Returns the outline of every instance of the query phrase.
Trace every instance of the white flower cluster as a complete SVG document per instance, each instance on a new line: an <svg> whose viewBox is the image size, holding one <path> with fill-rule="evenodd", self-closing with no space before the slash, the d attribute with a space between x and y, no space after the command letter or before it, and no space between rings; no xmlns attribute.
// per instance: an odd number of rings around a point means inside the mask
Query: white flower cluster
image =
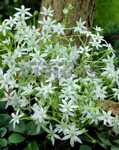
<svg viewBox="0 0 119 150"><path fill-rule="evenodd" d="M31 10L21 5L21 9L16 8L17 12L14 16L7 19L0 26L0 30L3 34L5 40L0 43L4 49L4 53L2 56L2 66L0 69L0 87L4 92L4 97L0 100L6 102L6 108L12 106L15 112L12 113L12 120L14 129L21 118L24 119L28 117L37 125L37 130L39 133L41 128L47 132L54 146L55 142L55 139L65 140L70 139L70 143L73 148L75 142L82 143L80 136L81 134L85 134L87 125L85 127L85 122L89 121L89 126L94 124L97 125L101 120L105 126L115 126L115 122L118 128L119 126L118 117L113 117L110 112L112 111L106 112L99 107L99 101L107 99L114 99L119 100L119 70L115 65L115 55L111 46L103 38L100 34L101 28L98 27L94 28L95 34L90 32L85 25L85 21L80 20L76 22L76 27L72 27L72 30L80 42L81 46L76 46L73 37L64 35L67 28L64 23L56 23L56 21L52 19L53 14L53 10L43 7L44 12L41 12L41 15L44 15L43 19L38 22L42 27L40 32L35 26L27 25L26 20L33 16L27 11ZM65 9L65 15L68 10Z"/></svg>

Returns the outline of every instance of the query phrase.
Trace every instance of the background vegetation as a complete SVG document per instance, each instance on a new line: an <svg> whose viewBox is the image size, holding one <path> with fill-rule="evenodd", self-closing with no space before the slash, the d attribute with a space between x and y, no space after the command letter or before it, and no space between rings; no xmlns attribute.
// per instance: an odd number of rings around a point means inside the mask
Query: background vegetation
<svg viewBox="0 0 119 150"><path fill-rule="evenodd" d="M106 28L104 27L111 23L119 24L119 9L118 11L119 5L119 1L117 0L105 0L107 1L101 0L96 0L96 3L94 15L94 19L93 26L97 25L103 27L101 28ZM14 7L20 7L20 5L25 5L27 7L31 8L31 12L32 14L35 10L39 11L40 5L40 1L38 0L26 0L28 1L20 0L2 0L0 3L0 21L1 19L3 20L4 18L8 18L10 16L14 14L14 11L15 13Z"/></svg>
<svg viewBox="0 0 119 150"><path fill-rule="evenodd" d="M31 12L32 14L35 10L39 11L40 5L40 4L39 0L26 0L28 1L22 0L2 0L0 3L0 16L1 20L4 20L5 18L9 18L9 16L12 16L15 12L14 7L20 7L21 5L25 5L26 7L31 8Z"/></svg>
<svg viewBox="0 0 119 150"><path fill-rule="evenodd" d="M103 28L109 24L112 23L119 24L119 1L117 0L104 0L106 1L102 0L96 0L96 4L94 16L94 25L97 25L102 27Z"/></svg>

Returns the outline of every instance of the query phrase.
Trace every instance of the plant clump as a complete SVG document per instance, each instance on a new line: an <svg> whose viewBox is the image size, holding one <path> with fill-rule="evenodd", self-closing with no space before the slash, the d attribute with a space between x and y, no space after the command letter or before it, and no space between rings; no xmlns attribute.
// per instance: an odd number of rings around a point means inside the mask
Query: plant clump
<svg viewBox="0 0 119 150"><path fill-rule="evenodd" d="M51 140L52 144L55 145L55 140L69 140L72 147L74 148L75 142L83 143L82 135L89 136L93 143L95 140L88 131L89 127L93 126L95 127L102 123L105 128L108 127L118 135L118 130L112 130L119 128L119 119L113 115L111 110L104 110L101 105L101 102L107 100L114 100L119 101L119 69L116 64L116 58L115 53L110 44L108 44L100 34L101 28L96 26L93 30L93 32L89 31L85 25L85 21L80 20L76 22L76 26L69 28L66 22L56 23L53 19L53 10L44 8L40 15L44 15L43 20L37 21L42 27L41 32L33 25L28 25L27 20L33 16L29 11L31 9L25 8L22 4L21 8L16 8L17 12L13 16L8 19L4 20L0 28L1 33L3 34L4 40L0 42L1 50L5 53L1 55L2 61L2 66L0 69L0 89L4 91L4 95L0 100L6 102L6 109L12 106L13 110L11 113L12 118L10 123L13 123L14 130L19 123L18 122L31 120L37 126L36 130L39 135L42 130L47 133L47 138ZM74 34L71 36L64 35L66 30L73 30ZM75 45L73 40L76 36L80 42L80 46ZM67 17L68 8L64 12Z"/></svg>

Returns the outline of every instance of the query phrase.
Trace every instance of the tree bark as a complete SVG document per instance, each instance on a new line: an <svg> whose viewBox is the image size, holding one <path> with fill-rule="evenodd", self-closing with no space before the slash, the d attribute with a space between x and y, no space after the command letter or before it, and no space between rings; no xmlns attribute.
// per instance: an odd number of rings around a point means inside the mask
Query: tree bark
<svg viewBox="0 0 119 150"><path fill-rule="evenodd" d="M42 11L42 6L45 6L47 9L50 5L51 7L54 11L54 19L58 22L62 22L63 18L64 18L63 9L67 7L70 3L73 7L73 8L72 12L68 15L68 23L70 27L74 26L77 20L78 21L81 17L82 19L82 20L87 22L86 25L89 28L87 29L91 29L92 25L94 9L95 5L95 0L41 0L41 7L40 11ZM39 18L39 20L42 20L42 15L40 15Z"/></svg>

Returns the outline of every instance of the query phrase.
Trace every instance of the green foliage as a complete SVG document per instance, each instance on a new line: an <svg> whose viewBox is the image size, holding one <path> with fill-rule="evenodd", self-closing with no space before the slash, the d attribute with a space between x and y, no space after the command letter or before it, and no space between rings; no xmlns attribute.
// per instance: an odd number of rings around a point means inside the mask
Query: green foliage
<svg viewBox="0 0 119 150"><path fill-rule="evenodd" d="M98 143L106 150L110 149L113 150L117 150L119 147L119 136L116 136L108 132L101 132L103 133L99 133L97 134L99 138Z"/></svg>
<svg viewBox="0 0 119 150"><path fill-rule="evenodd" d="M11 143L16 144L24 141L25 139L25 137L20 134L16 133L13 133L9 136L8 141Z"/></svg>
<svg viewBox="0 0 119 150"><path fill-rule="evenodd" d="M113 23L108 24L104 29L103 32L104 39L109 43L110 43L116 52L116 55L119 59L119 24Z"/></svg>
<svg viewBox="0 0 119 150"><path fill-rule="evenodd" d="M105 39L109 44L110 42L115 49L115 41L119 40L119 24L111 23L109 24L104 28L103 35Z"/></svg>
<svg viewBox="0 0 119 150"><path fill-rule="evenodd" d="M38 145L36 141L30 141L32 142L28 143L27 147L23 150L33 150L34 147L34 150L39 150L39 149Z"/></svg>
<svg viewBox="0 0 119 150"><path fill-rule="evenodd" d="M16 128L11 130L14 132L15 132L23 134L25 133L25 124L22 120L16 127Z"/></svg>
<svg viewBox="0 0 119 150"><path fill-rule="evenodd" d="M0 147L6 147L7 145L7 140L4 138L0 138Z"/></svg>
<svg viewBox="0 0 119 150"><path fill-rule="evenodd" d="M80 150L91 150L91 147L87 145L81 145L79 149Z"/></svg>
<svg viewBox="0 0 119 150"><path fill-rule="evenodd" d="M39 11L41 1L37 0L26 0L28 1L20 0L4 0L0 1L0 21L2 18L2 20L6 18L9 18L9 16L12 16L15 12L14 8L16 7L20 7L21 5L25 5L27 7L31 8L31 10L32 14L35 10Z"/></svg>
<svg viewBox="0 0 119 150"><path fill-rule="evenodd" d="M31 121L25 124L25 122L21 121L16 127L15 129L12 129L12 131L23 134L30 135L37 135L38 134L36 130L37 126L35 125L33 121Z"/></svg>
<svg viewBox="0 0 119 150"><path fill-rule="evenodd" d="M9 124L10 120L11 120L11 116L7 114L0 114L0 127L4 126L5 125Z"/></svg>
<svg viewBox="0 0 119 150"><path fill-rule="evenodd" d="M11 119L10 113L10 109L5 110L5 104L4 102L0 102L0 150L6 150L15 149L17 150L19 148L23 149L28 150L32 149L34 147L35 150L37 150L39 149L37 143L39 139L37 137L35 142L34 140L37 135L36 129L36 125L31 121L26 122L22 121L17 125L15 129L13 129L11 124L9 123ZM43 134L42 130L41 133L42 134Z"/></svg>
<svg viewBox="0 0 119 150"><path fill-rule="evenodd" d="M96 5L94 15L94 26L97 25L103 27L103 28L110 23L117 23L118 25L119 21L119 14L118 16L119 12L118 10L119 6L119 1L117 0L96 0Z"/></svg>
<svg viewBox="0 0 119 150"><path fill-rule="evenodd" d="M99 138L99 142L102 146L104 145L104 148L105 148L105 145L107 145L110 146L111 145L111 142L110 142L110 137L108 132L102 132L97 134ZM103 144L103 145L102 144Z"/></svg>
<svg viewBox="0 0 119 150"><path fill-rule="evenodd" d="M22 121L18 124L18 126L17 124L15 129L12 128L8 121L9 120L9 116L6 114L0 114L0 122L1 120L0 124L1 128L0 129L0 149L7 148L9 149L12 148L18 149L19 147L24 148L26 148L23 150L29 150L33 148L33 147L37 150L39 149L37 143L39 143L40 134L38 135L38 133L36 131L36 126L33 122L33 121L28 122L26 123ZM43 133L41 130L41 140L42 138ZM5 123L2 122L5 121ZM38 138L36 137L38 136ZM42 141L41 142L42 144Z"/></svg>
<svg viewBox="0 0 119 150"><path fill-rule="evenodd" d="M37 126L35 125L33 121L31 121L27 123L26 126L26 134L31 135L37 135L38 134L36 130Z"/></svg>
<svg viewBox="0 0 119 150"><path fill-rule="evenodd" d="M12 0L10 3L10 0L4 0L0 2L0 12L1 16L3 19L9 16L10 14L11 16L14 10L13 9L13 8L15 4Z"/></svg>
<svg viewBox="0 0 119 150"><path fill-rule="evenodd" d="M0 137L4 137L5 136L7 132L7 128L3 127L1 128L0 129Z"/></svg>

